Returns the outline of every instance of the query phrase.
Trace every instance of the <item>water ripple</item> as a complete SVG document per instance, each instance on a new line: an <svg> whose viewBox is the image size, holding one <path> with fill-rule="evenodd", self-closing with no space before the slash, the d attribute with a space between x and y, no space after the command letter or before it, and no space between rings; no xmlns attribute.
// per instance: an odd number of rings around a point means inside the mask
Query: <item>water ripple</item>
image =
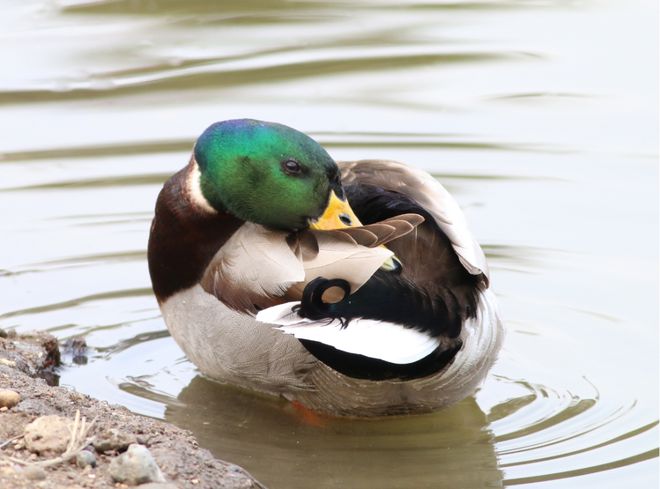
<svg viewBox="0 0 660 489"><path fill-rule="evenodd" d="M608 5L560 0L426 1L226 0L58 0L47 5L37 0L8 6L0 19L0 47L6 69L0 82L4 147L0 148L1 268L2 309L0 326L51 331L61 338L83 335L91 348L87 365L66 365L61 379L74 388L192 430L214 454L245 466L272 487L309 487L310 466L318 488L472 488L543 484L549 487L629 487L639 480L657 486L658 433L656 351L648 340L655 337L657 280L648 277L657 267L657 187L654 115L656 54L643 64L656 28L635 2ZM491 264L492 281L508 331L505 347L484 388L473 397L435 414L378 420L329 419L311 425L287 402L257 396L201 378L167 333L150 287L145 251L154 200L163 181L188 160L197 129L213 121L237 117L277 120L309 132L339 159L392 158L410 162L433 173L456 196Z"/></svg>
<svg viewBox="0 0 660 489"><path fill-rule="evenodd" d="M10 89L0 90L0 105L6 105L42 103L58 101L70 101L93 98L116 97L153 93L160 91L192 91L207 88L218 90L224 87L270 84L280 81L361 72L373 74L378 71L402 70L432 65L440 65L445 66L456 63L483 63L488 61L523 60L535 56L529 53L464 52L466 53L388 54L347 58L331 58L320 61L316 59L262 66L217 69L209 71L207 66L201 72L189 73L185 69L180 73L160 73L156 76L133 79L87 80L80 82L66 82L59 85L56 90L48 87L27 89Z"/></svg>

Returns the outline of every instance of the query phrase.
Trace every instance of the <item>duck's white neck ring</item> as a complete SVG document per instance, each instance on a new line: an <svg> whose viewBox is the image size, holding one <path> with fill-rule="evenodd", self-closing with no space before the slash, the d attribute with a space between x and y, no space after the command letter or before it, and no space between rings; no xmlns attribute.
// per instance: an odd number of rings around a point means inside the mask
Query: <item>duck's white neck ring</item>
<svg viewBox="0 0 660 489"><path fill-rule="evenodd" d="M201 173L199 166L193 156L190 162L190 168L187 175L185 187L186 197L197 210L207 214L217 214L217 210L213 208L202 192L200 183Z"/></svg>

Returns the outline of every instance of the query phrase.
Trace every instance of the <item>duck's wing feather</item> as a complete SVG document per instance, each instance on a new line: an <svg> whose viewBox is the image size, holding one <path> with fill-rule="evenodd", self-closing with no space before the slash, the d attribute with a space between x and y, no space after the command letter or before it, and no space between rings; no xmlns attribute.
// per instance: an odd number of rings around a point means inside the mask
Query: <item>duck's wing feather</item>
<svg viewBox="0 0 660 489"><path fill-rule="evenodd" d="M334 239L339 241L344 240L343 236L348 236L357 244L371 248L385 244L409 233L417 226L426 220L421 215L413 213L408 213L389 218L382 221L357 227L350 227L332 230L312 230L306 231L312 234L318 239Z"/></svg>
<svg viewBox="0 0 660 489"><path fill-rule="evenodd" d="M356 292L381 266L393 253L383 245L408 234L425 220L421 215L408 213L363 226L331 230L307 230L296 234L297 243L293 246L299 247L300 251L296 250L302 256L305 272L305 280L295 286L288 297L300 300L304 287L318 276L345 280L349 283L352 293Z"/></svg>
<svg viewBox="0 0 660 489"><path fill-rule="evenodd" d="M208 265L200 282L203 289L213 295L230 308L242 312L254 314L258 309L272 306L281 302L280 298L293 284L303 281L305 277L305 271L300 257L293 253L287 242L285 233L270 230L252 223L244 223L216 253Z"/></svg>
<svg viewBox="0 0 660 489"><path fill-rule="evenodd" d="M346 187L355 186L370 186L387 191L405 195L429 213L438 227L449 240L462 265L470 274L482 277L488 284L489 272L484 253L469 231L465 217L455 200L439 182L426 172L412 168L398 162L386 160L362 160L358 161L339 163L342 173L342 181ZM354 209L362 221L359 210Z"/></svg>
<svg viewBox="0 0 660 489"><path fill-rule="evenodd" d="M289 233L270 229L251 223L244 223L220 249L211 260L202 277L201 284L204 290L214 295L232 309L254 314L257 310L273 306L285 300L300 299L307 283L321 276L344 279L349 283L353 292L359 289L393 253L380 245L409 233L425 219L421 216L411 213L368 225L338 230L308 230L296 233Z"/></svg>
<svg viewBox="0 0 660 489"><path fill-rule="evenodd" d="M311 354L338 372L353 378L376 380L409 380L428 376L437 372L449 365L462 346L461 339L434 335L391 321L361 317L354 317L348 325L341 318L327 318L309 319L302 311L306 308L304 302L289 302L258 312L256 320L270 324L283 333L295 336Z"/></svg>
<svg viewBox="0 0 660 489"><path fill-rule="evenodd" d="M270 309L259 314L258 319L277 324L283 332L296 336L311 353L334 369L353 377L380 380L398 378L412 379L432 374L447 366L462 347L461 333L466 320L476 317L481 293L487 286L487 268L482 251L469 232L463 214L446 190L429 175L394 162L369 160L342 164L344 189L353 209L366 228L408 214L425 217L425 222L417 223L412 231L394 238L382 229L381 234L389 239L387 246L395 253L404 266L400 274L379 270L353 295L330 301L324 299L326 291L345 287L331 275L325 275L329 280L321 279L308 283L300 303ZM355 232L353 238L368 239Z"/></svg>
<svg viewBox="0 0 660 489"><path fill-rule="evenodd" d="M413 363L425 357L438 348L440 340L417 330L401 326L390 322L358 318L352 321L349 327L345 327L340 320L312 320L300 317L296 312L299 302L288 302L262 311L257 314L258 321L276 325L278 330L304 340L319 342L345 352L369 357L400 365Z"/></svg>

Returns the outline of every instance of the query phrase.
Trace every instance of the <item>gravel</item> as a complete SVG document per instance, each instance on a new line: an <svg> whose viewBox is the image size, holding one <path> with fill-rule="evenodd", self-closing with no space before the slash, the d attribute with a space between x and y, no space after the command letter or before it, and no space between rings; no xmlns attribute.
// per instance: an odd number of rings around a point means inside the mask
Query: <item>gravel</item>
<svg viewBox="0 0 660 489"><path fill-rule="evenodd" d="M111 428L107 432L100 434L93 443L93 446L97 452L102 453L113 451L122 452L128 449L129 445L137 443L137 437L133 434L124 432L117 429Z"/></svg>
<svg viewBox="0 0 660 489"><path fill-rule="evenodd" d="M148 480L139 475L127 481L151 480L141 485L139 489L264 489L263 485L254 479L242 468L215 458L209 451L200 447L192 434L165 422L137 415L120 406L114 406L62 387L49 386L43 379L36 377L45 369L51 369L59 359L59 351L53 348L57 343L52 336L42 334L25 337L0 338L0 389L12 391L20 395L20 402L11 408L0 408L0 488L25 489L54 489L123 487L109 467L116 465L127 466L127 459L140 458L141 470L149 474ZM95 419L89 434L93 439L85 450L74 454L71 460L61 461L62 455L55 455L65 448L70 436L67 428L77 413L89 423ZM51 445L44 445L56 433ZM122 462L113 462L124 457ZM118 454L127 447L128 451Z"/></svg>

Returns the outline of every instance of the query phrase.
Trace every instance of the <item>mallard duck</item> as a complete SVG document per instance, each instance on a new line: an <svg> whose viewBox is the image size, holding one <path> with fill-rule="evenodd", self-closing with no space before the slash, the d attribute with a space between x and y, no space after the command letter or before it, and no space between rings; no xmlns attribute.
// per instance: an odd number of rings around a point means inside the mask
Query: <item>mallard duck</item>
<svg viewBox="0 0 660 489"><path fill-rule="evenodd" d="M310 410L334 415L377 416L431 411L467 397L476 390L495 360L503 335L484 254L468 230L464 216L450 194L429 174L394 161L368 160L336 163L316 141L299 131L280 124L244 119L214 123L197 139L188 165L168 179L158 197L148 245L148 261L153 288L166 324L173 338L203 374L217 381L283 397Z"/></svg>

